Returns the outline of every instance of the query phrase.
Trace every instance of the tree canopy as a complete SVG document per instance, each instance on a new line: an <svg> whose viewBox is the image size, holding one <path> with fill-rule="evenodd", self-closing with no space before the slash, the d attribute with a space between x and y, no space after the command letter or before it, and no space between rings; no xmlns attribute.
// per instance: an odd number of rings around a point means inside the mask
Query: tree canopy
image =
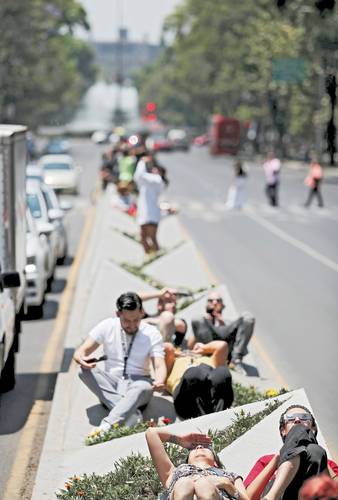
<svg viewBox="0 0 338 500"><path fill-rule="evenodd" d="M244 120L254 120L268 127L272 125L283 135L286 131L291 135L304 137L310 141L312 132L310 125L324 124L328 113L328 98L322 86L326 74L337 70L337 50L336 29L338 22L337 13L329 11L320 14L313 0L293 0L280 10L272 0L243 0L235 3L230 0L185 0L165 22L163 33L166 48L156 63L140 72L136 80L140 93L141 103L151 100L157 102L159 117L169 124L182 124L204 129L211 113L218 112ZM290 60L305 68L304 75L293 81L287 81L273 77L272 68L283 60Z"/></svg>
<svg viewBox="0 0 338 500"><path fill-rule="evenodd" d="M13 122L24 123L33 128L40 124L61 123L69 118L78 104L83 93L94 80L96 73L93 54L89 46L83 41L74 37L74 30L80 27L86 30L89 28L84 9L76 0L14 0L1 0L0 7L0 118L2 122Z"/></svg>

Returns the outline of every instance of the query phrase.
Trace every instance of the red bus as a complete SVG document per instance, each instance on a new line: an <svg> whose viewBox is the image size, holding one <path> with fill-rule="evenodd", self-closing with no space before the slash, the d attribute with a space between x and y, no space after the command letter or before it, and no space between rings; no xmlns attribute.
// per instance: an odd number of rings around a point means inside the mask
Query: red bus
<svg viewBox="0 0 338 500"><path fill-rule="evenodd" d="M209 150L212 155L227 154L235 155L238 153L240 146L240 140L241 132L240 121L234 118L225 116L218 114L212 115L209 135L210 139Z"/></svg>

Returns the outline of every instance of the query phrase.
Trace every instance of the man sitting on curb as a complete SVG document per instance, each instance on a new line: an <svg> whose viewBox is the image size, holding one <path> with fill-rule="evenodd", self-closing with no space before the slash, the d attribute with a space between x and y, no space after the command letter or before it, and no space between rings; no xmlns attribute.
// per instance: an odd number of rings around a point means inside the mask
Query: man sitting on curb
<svg viewBox="0 0 338 500"><path fill-rule="evenodd" d="M177 290L170 288L163 288L162 290L153 292L146 292L138 293L143 302L152 299L158 299L157 306L157 313L153 316L145 314L145 320L150 324L157 326L163 338L164 342L173 342L177 346L181 344L187 330L187 325L185 320L175 316L177 303Z"/></svg>
<svg viewBox="0 0 338 500"><path fill-rule="evenodd" d="M299 491L304 481L323 472L337 480L338 466L333 460L328 460L325 450L317 443L316 437L318 432L316 422L311 412L305 407L301 405L292 405L280 416L279 430L284 444L279 453L260 457L244 481L250 500L258 500L262 498L269 500L297 500Z"/></svg>
<svg viewBox="0 0 338 500"><path fill-rule="evenodd" d="M246 375L246 371L242 362L243 358L248 352L247 347L254 331L255 319L250 313L243 313L236 321L226 321L223 317L222 312L225 307L222 296L217 291L213 291L208 294L206 306L206 312L202 318L192 320L192 324L193 334L187 340L190 350L198 342L206 344L214 340L222 340L226 342L231 356L231 367L241 374Z"/></svg>
<svg viewBox="0 0 338 500"><path fill-rule="evenodd" d="M233 401L234 397L232 385L232 378L229 370L225 364L228 354L228 349L226 343L222 341L214 341L207 344L196 343L192 351L182 352L178 352L172 344L165 343L166 361L168 374L168 378L166 384L167 389L173 396L175 410L180 417L185 419L197 417L202 415L225 410L230 407Z"/></svg>
<svg viewBox="0 0 338 500"><path fill-rule="evenodd" d="M141 321L144 313L141 299L136 293L128 292L121 295L116 301L116 318L111 317L102 321L90 331L87 340L75 351L74 360L81 366L80 378L110 412L101 422L99 429L103 432L109 431L113 425L125 423L139 408L148 404L152 396L154 390L163 388L167 373L164 358L163 342L160 333L153 326ZM104 369L99 369L96 365L97 360L91 356L101 344L103 344L105 359ZM154 369L154 380L149 376L150 360L152 360Z"/></svg>

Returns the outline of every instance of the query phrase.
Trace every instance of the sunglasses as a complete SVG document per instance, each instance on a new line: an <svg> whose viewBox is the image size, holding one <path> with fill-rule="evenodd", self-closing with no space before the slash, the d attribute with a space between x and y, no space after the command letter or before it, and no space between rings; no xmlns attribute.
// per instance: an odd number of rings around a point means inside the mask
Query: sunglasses
<svg viewBox="0 0 338 500"><path fill-rule="evenodd" d="M298 419L303 422L312 421L312 416L308 413L294 413L296 414L286 415L285 414L284 418L285 423L295 422L296 419Z"/></svg>
<svg viewBox="0 0 338 500"><path fill-rule="evenodd" d="M222 303L223 301L221 298L213 299L210 298L206 300L209 302L213 302Z"/></svg>

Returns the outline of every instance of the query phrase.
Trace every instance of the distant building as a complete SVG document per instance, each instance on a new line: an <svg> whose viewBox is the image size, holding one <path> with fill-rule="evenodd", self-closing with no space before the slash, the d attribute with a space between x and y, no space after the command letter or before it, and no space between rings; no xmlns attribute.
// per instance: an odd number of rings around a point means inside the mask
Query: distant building
<svg viewBox="0 0 338 500"><path fill-rule="evenodd" d="M135 72L145 66L153 62L157 59L163 49L163 46L150 44L146 41L140 42L132 42L128 40L128 31L124 28L119 28L119 40L115 42L93 42L93 47L96 53L97 63L102 69L102 75L107 82L120 81L126 78L132 77Z"/></svg>

